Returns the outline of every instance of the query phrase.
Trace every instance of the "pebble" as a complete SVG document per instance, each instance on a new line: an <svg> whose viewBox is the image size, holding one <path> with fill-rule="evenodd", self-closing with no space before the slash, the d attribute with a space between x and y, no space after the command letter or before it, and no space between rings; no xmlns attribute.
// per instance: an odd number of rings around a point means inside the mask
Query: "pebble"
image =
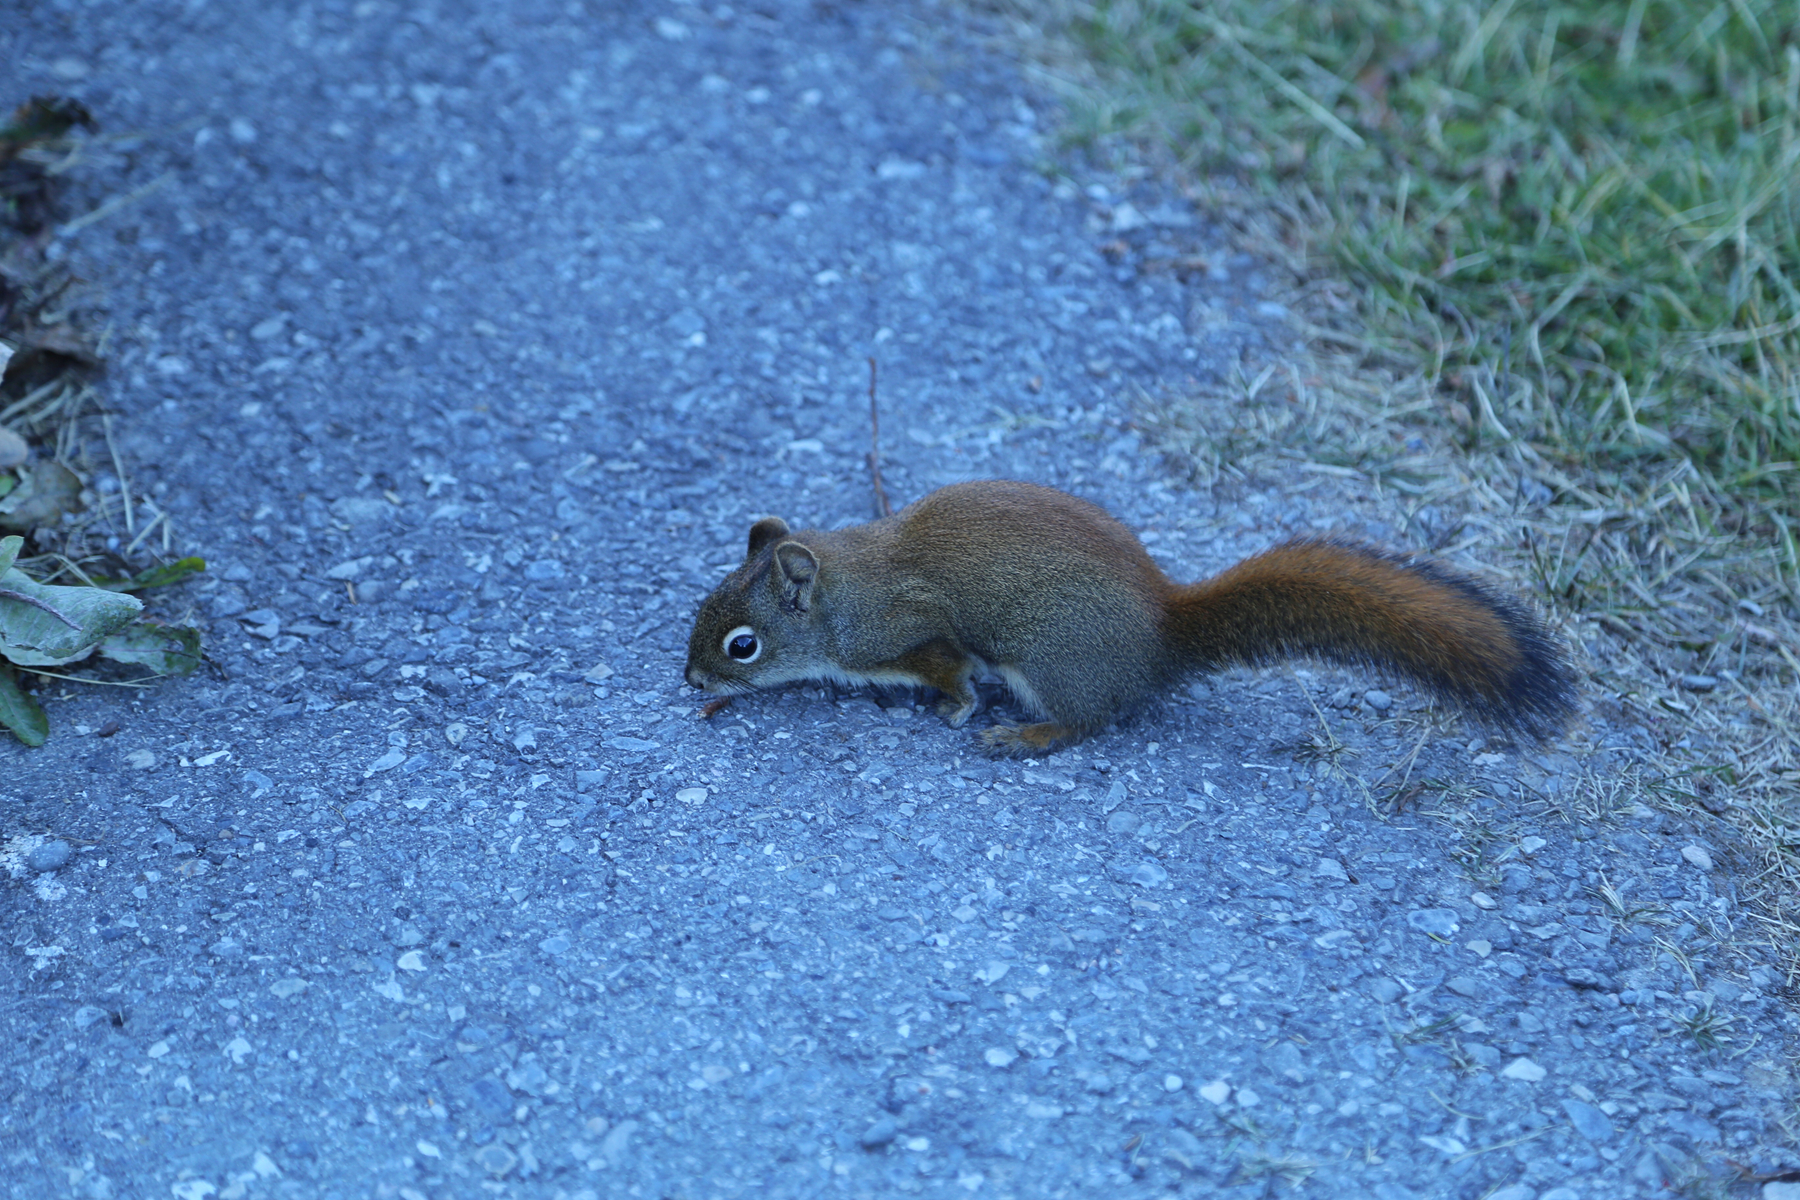
<svg viewBox="0 0 1800 1200"><path fill-rule="evenodd" d="M1597 1144L1606 1142L1613 1137L1615 1130L1610 1120L1602 1110L1582 1101L1569 1099L1562 1102L1562 1107L1577 1131L1589 1141Z"/></svg>
<svg viewBox="0 0 1800 1200"><path fill-rule="evenodd" d="M1536 1200L1537 1193L1530 1187L1524 1184L1512 1184L1501 1188L1489 1195L1487 1200Z"/></svg>
<svg viewBox="0 0 1800 1200"><path fill-rule="evenodd" d="M1340 861L1330 858L1321 858L1316 862L1313 874L1317 878L1324 878L1348 883L1348 875Z"/></svg>
<svg viewBox="0 0 1800 1200"><path fill-rule="evenodd" d="M1014 1063L1018 1057L1018 1053L1010 1048L1002 1047L993 1047L986 1050L983 1055L984 1059L989 1065L998 1069L1005 1069Z"/></svg>
<svg viewBox="0 0 1800 1200"><path fill-rule="evenodd" d="M1223 1080L1217 1080L1197 1089L1200 1096L1216 1106L1223 1105L1230 1096L1230 1085Z"/></svg>
<svg viewBox="0 0 1800 1200"><path fill-rule="evenodd" d="M1146 888L1160 887L1169 880L1169 872L1158 863L1147 862L1134 867L1129 876L1130 882Z"/></svg>
<svg viewBox="0 0 1800 1200"><path fill-rule="evenodd" d="M58 839L45 842L32 848L26 855L26 864L30 870L41 873L54 871L59 869L70 861L73 851L68 842Z"/></svg>
<svg viewBox="0 0 1800 1200"><path fill-rule="evenodd" d="M1715 676L1700 674L1685 674L1680 677L1680 684L1684 689L1699 693L1710 692L1717 687L1718 680Z"/></svg>
<svg viewBox="0 0 1800 1200"><path fill-rule="evenodd" d="M1760 1200L1800 1200L1800 1183L1780 1181L1773 1181L1764 1184Z"/></svg>
<svg viewBox="0 0 1800 1200"><path fill-rule="evenodd" d="M29 454L29 447L21 436L4 426L0 426L0 469L8 469L24 464Z"/></svg>
<svg viewBox="0 0 1800 1200"><path fill-rule="evenodd" d="M1407 923L1412 928L1429 935L1446 938L1455 934L1460 929L1457 914L1454 909L1442 908L1415 910L1407 915Z"/></svg>
<svg viewBox="0 0 1800 1200"><path fill-rule="evenodd" d="M1111 832L1129 835L1135 832L1141 826L1141 818L1136 814L1127 810L1121 809L1113 812L1107 819L1107 829Z"/></svg>
<svg viewBox="0 0 1800 1200"><path fill-rule="evenodd" d="M1518 1057L1500 1072L1502 1077L1532 1083L1539 1082L1547 1076L1547 1070L1526 1057Z"/></svg>
<svg viewBox="0 0 1800 1200"><path fill-rule="evenodd" d="M862 1148L870 1150L877 1149L890 1144L897 1136L897 1123L892 1116L884 1116L873 1122L858 1139L858 1143Z"/></svg>
<svg viewBox="0 0 1800 1200"><path fill-rule="evenodd" d="M1710 853L1705 849L1697 845L1689 845L1682 848L1680 852L1682 857L1687 861L1700 869L1709 871L1713 869L1714 864Z"/></svg>
<svg viewBox="0 0 1800 1200"><path fill-rule="evenodd" d="M1364 694L1363 698L1368 707L1379 713L1384 713L1391 709L1393 702L1392 697L1384 691L1379 689L1369 689Z"/></svg>

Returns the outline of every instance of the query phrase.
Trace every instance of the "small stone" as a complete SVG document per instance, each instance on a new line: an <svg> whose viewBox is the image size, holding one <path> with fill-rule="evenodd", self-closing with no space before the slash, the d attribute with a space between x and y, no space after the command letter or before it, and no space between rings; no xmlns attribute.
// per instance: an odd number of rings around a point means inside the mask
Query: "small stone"
<svg viewBox="0 0 1800 1200"><path fill-rule="evenodd" d="M999 960L990 960L985 966L974 972L974 978L979 982L990 985L998 983L1010 970L1010 964Z"/></svg>
<svg viewBox="0 0 1800 1200"><path fill-rule="evenodd" d="M1379 713L1384 713L1393 707L1392 696L1380 689L1369 689L1364 694L1363 698L1368 707Z"/></svg>
<svg viewBox="0 0 1800 1200"><path fill-rule="evenodd" d="M1221 1079L1200 1087L1197 1091L1200 1096L1216 1106L1223 1105L1229 1097L1231 1090L1229 1084Z"/></svg>
<svg viewBox="0 0 1800 1200"><path fill-rule="evenodd" d="M1369 991L1372 997L1383 1003L1391 1003L1400 998L1403 990L1398 982L1390 978L1376 978L1369 986Z"/></svg>
<svg viewBox="0 0 1800 1200"><path fill-rule="evenodd" d="M365 775L384 772L400 765L407 757L404 751L399 748L391 748L368 765Z"/></svg>
<svg viewBox="0 0 1800 1200"><path fill-rule="evenodd" d="M426 971L427 967L421 952L416 950L410 950L399 956L396 965L399 969L416 972Z"/></svg>
<svg viewBox="0 0 1800 1200"><path fill-rule="evenodd" d="M684 804L695 805L703 803L708 799L709 791L705 786L690 786L678 790L675 794L675 799Z"/></svg>
<svg viewBox="0 0 1800 1200"><path fill-rule="evenodd" d="M1598 1144L1606 1142L1613 1137L1615 1130L1610 1120L1602 1110L1585 1102L1571 1099L1562 1101L1562 1106L1578 1133L1591 1142Z"/></svg>
<svg viewBox="0 0 1800 1200"><path fill-rule="evenodd" d="M1697 845L1689 845L1682 848L1680 852L1683 858L1695 866L1703 870L1709 871L1713 869L1713 859L1707 850Z"/></svg>
<svg viewBox="0 0 1800 1200"><path fill-rule="evenodd" d="M1152 862L1146 862L1134 868L1129 875L1129 881L1141 887L1150 888L1160 887L1168 881L1169 872L1159 864Z"/></svg>
<svg viewBox="0 0 1800 1200"><path fill-rule="evenodd" d="M21 436L7 427L0 426L0 469L11 469L24 463L29 455L29 446Z"/></svg>
<svg viewBox="0 0 1800 1200"><path fill-rule="evenodd" d="M897 1135L897 1123L892 1116L884 1116L873 1122L858 1139L858 1145L867 1150L879 1149L891 1143Z"/></svg>
<svg viewBox="0 0 1800 1200"><path fill-rule="evenodd" d="M1684 689L1698 693L1710 692L1717 687L1718 680L1714 676L1702 674L1685 674L1680 677L1681 685Z"/></svg>
<svg viewBox="0 0 1800 1200"><path fill-rule="evenodd" d="M1414 929L1432 936L1447 938L1455 934L1460 927L1455 910L1446 908L1415 910L1407 915L1407 923Z"/></svg>
<svg viewBox="0 0 1800 1200"><path fill-rule="evenodd" d="M1162 1083L1166 1092L1174 1093L1180 1091L1185 1083L1183 1079L1179 1074L1169 1073L1164 1076Z"/></svg>
<svg viewBox="0 0 1800 1200"><path fill-rule="evenodd" d="M1128 835L1135 833L1141 824L1141 817L1129 810L1119 809L1110 814L1107 819L1107 828L1109 832L1118 833Z"/></svg>
<svg viewBox="0 0 1800 1200"><path fill-rule="evenodd" d="M1131 202L1123 202L1113 209L1110 219L1110 230L1115 233L1131 232L1144 227L1149 221Z"/></svg>
<svg viewBox="0 0 1800 1200"><path fill-rule="evenodd" d="M504 1146L497 1144L491 1144L480 1149L474 1156L477 1165L497 1178L503 1177L513 1169L517 1162L516 1156Z"/></svg>
<svg viewBox="0 0 1800 1200"><path fill-rule="evenodd" d="M1321 878L1344 882L1348 882L1348 875L1341 862L1332 858L1320 858L1315 865L1313 873L1315 878Z"/></svg>
<svg viewBox="0 0 1800 1200"><path fill-rule="evenodd" d="M567 952L572 947L569 939L560 935L554 935L539 942L539 947L543 952L552 956L559 956Z"/></svg>
<svg viewBox="0 0 1800 1200"><path fill-rule="evenodd" d="M1010 1048L1004 1047L992 1047L985 1051L983 1057L987 1064L998 1069L1005 1069L1014 1063L1019 1056L1017 1052Z"/></svg>
<svg viewBox="0 0 1800 1200"><path fill-rule="evenodd" d="M590 684L601 684L615 673L610 666L603 662L590 668L583 674L583 678Z"/></svg>
<svg viewBox="0 0 1800 1200"><path fill-rule="evenodd" d="M296 977L285 977L270 986L269 991L279 999L289 999L304 992L309 985L307 980Z"/></svg>
<svg viewBox="0 0 1800 1200"><path fill-rule="evenodd" d="M126 765L136 770L149 770L155 767L157 758L153 751L145 749L139 749L130 752L125 757Z"/></svg>
<svg viewBox="0 0 1800 1200"><path fill-rule="evenodd" d="M512 740L515 750L521 752L538 748L535 729L527 726L515 734Z"/></svg>
<svg viewBox="0 0 1800 1200"><path fill-rule="evenodd" d="M1764 1184L1760 1200L1800 1200L1800 1183L1781 1181L1772 1181Z"/></svg>
<svg viewBox="0 0 1800 1200"><path fill-rule="evenodd" d="M1547 1076L1547 1070L1526 1057L1518 1057L1500 1072L1502 1077L1532 1083L1539 1082Z"/></svg>
<svg viewBox="0 0 1800 1200"><path fill-rule="evenodd" d="M1244 1108L1254 1107L1260 1103L1261 1098L1259 1094L1247 1087L1239 1087L1235 1094L1235 1101L1238 1106Z"/></svg>
<svg viewBox="0 0 1800 1200"><path fill-rule="evenodd" d="M1445 982L1445 987L1449 990L1468 999L1477 1000L1482 998L1488 989L1479 981L1466 976L1457 976L1449 979Z"/></svg>
<svg viewBox="0 0 1800 1200"><path fill-rule="evenodd" d="M1534 854L1548 844L1545 838L1535 836L1527 836L1520 841L1519 846L1522 853L1528 856Z"/></svg>
<svg viewBox="0 0 1800 1200"><path fill-rule="evenodd" d="M33 871L41 873L54 871L69 863L73 853L69 842L58 839L45 842L32 848L26 855L26 866Z"/></svg>
<svg viewBox="0 0 1800 1200"><path fill-rule="evenodd" d="M1485 959L1492 953L1493 948L1490 942L1483 939L1475 939L1467 943L1465 947L1480 958Z"/></svg>
<svg viewBox="0 0 1800 1200"><path fill-rule="evenodd" d="M1498 902L1490 896L1483 892L1478 891L1471 893L1469 899L1476 907L1485 910L1493 910L1498 908Z"/></svg>
<svg viewBox="0 0 1800 1200"><path fill-rule="evenodd" d="M1537 1193L1530 1187L1524 1184L1510 1184L1488 1195L1487 1200L1536 1200Z"/></svg>

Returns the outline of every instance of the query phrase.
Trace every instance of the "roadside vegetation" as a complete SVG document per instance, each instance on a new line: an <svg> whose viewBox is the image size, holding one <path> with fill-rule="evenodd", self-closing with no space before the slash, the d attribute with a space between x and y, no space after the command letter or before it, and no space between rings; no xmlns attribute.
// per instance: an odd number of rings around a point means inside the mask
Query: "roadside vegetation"
<svg viewBox="0 0 1800 1200"><path fill-rule="evenodd" d="M48 716L35 691L56 681L135 688L158 676L188 674L201 663L201 637L196 627L148 618L136 593L167 586L205 569L199 557L174 558L169 522L145 497L134 496L95 383L103 358L79 280L45 254L60 216L61 187L87 151L92 116L76 101L34 96L0 124L0 726L30 746L42 745L51 730ZM128 679L103 661L136 669Z"/></svg>
<svg viewBox="0 0 1800 1200"><path fill-rule="evenodd" d="M1251 363L1222 390L1151 397L1142 414L1167 449L1201 478L1312 467L1346 473L1397 502L1413 534L1443 553L1473 547L1533 579L1592 653L1593 695L1655 730L1659 744L1644 799L1731 824L1756 861L1742 864L1773 938L1792 952L1800 935L1800 542L1800 10L1788 0L1109 0L1048 0L1006 8L1042 76L1062 91L1071 139L1101 147L1124 134L1166 164L1203 210L1229 221L1239 245L1287 272L1283 298L1305 343Z"/></svg>

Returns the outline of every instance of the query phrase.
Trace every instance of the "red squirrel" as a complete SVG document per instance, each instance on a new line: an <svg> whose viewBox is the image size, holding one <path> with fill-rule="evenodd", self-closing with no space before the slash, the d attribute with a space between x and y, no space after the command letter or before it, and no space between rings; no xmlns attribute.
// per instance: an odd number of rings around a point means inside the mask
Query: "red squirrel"
<svg viewBox="0 0 1800 1200"><path fill-rule="evenodd" d="M696 688L727 696L798 681L927 686L944 693L939 713L957 728L976 710L975 675L997 674L1038 723L990 728L980 736L995 753L1035 753L1091 733L1187 676L1239 664L1262 664L1306 656L1394 671L1479 719L1539 739L1556 733L1575 709L1574 678L1556 641L1524 604L1443 566L1335 539L1290 540L1199 583L1176 584L1162 573L1133 533L1097 506L1049 487L994 479L946 486L888 517L838 531L796 530L772 516L752 525L745 559L701 605L690 639L685 679Z"/></svg>

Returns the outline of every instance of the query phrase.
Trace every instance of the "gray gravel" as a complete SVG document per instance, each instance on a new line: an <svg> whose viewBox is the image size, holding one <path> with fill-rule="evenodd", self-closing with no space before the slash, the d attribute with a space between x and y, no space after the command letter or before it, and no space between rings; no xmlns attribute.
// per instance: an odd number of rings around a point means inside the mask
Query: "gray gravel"
<svg viewBox="0 0 1800 1200"><path fill-rule="evenodd" d="M1401 683L1317 668L1220 676L1044 762L987 762L915 697L801 690L742 700L708 724L680 679L688 619L760 513L831 525L867 518L865 356L880 357L888 488L902 500L954 479L1007 474L1072 488L1120 513L1179 577L1211 572L1293 530L1401 536L1310 473L1199 495L1172 485L1128 423L1133 394L1229 371L1282 317L1203 215L1132 168L1045 173L1053 115L968 18L930 5L244 4L36 4L0 29L17 90L74 93L117 135L85 180L85 204L142 193L52 247L103 287L113 323L109 395L135 478L214 571L189 589L221 671L128 699L107 688L52 694L49 746L0 745L8 946L1 960L0 1150L10 1195L95 1197L1057 1195L1264 1194L1584 1200L1688 1194L1789 1167L1794 1025L1732 874L1748 869L1724 833L1648 809L1622 781L1654 737L1603 704L1561 745L1524 749L1444 724L1411 769L1425 788L1392 820L1373 817L1361 787L1407 755L1428 717ZM1347 750L1320 752L1315 701Z"/></svg>

